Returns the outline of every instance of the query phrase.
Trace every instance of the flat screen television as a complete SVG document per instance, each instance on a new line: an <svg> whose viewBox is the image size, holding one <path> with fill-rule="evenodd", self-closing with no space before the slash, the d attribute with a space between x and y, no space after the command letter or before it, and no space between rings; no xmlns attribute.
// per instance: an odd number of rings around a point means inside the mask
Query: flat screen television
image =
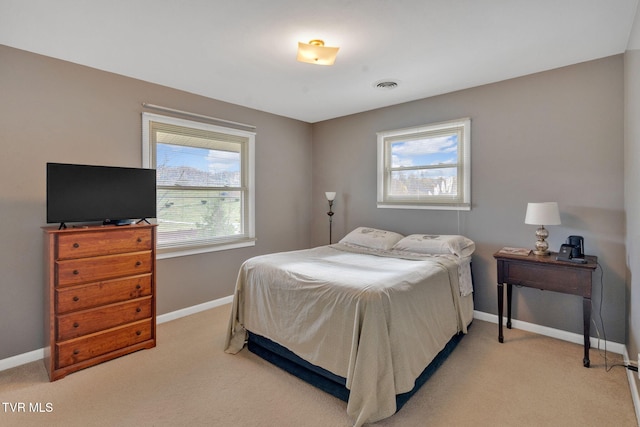
<svg viewBox="0 0 640 427"><path fill-rule="evenodd" d="M67 222L86 222L101 221L105 224L129 224L135 220L143 220L156 217L156 169L150 169L71 164L55 163L47 163L46 200L46 209L47 223L60 223L62 229Z"/></svg>

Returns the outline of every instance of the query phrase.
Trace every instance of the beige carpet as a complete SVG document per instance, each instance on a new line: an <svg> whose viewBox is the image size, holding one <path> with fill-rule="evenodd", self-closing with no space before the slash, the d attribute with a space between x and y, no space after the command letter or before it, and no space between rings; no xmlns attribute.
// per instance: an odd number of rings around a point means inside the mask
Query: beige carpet
<svg viewBox="0 0 640 427"><path fill-rule="evenodd" d="M222 349L230 306L227 305L158 326L158 347L132 354L70 375L53 383L49 383L43 363L35 362L0 373L0 426L248 426L350 426L345 403L324 393L271 365L245 350L237 355L226 355ZM595 349L591 353L592 368L582 368L582 346L516 330L506 330L504 345L497 342L497 325L476 320L456 350L424 387L394 416L379 422L374 426L637 426L625 370L617 367L606 373L603 359ZM11 412L21 403L25 405L26 412Z"/></svg>

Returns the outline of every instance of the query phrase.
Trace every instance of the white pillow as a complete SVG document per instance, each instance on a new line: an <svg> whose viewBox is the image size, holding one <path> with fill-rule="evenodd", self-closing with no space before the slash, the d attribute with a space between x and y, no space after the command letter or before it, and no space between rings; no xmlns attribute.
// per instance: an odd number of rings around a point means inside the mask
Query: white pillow
<svg viewBox="0 0 640 427"><path fill-rule="evenodd" d="M463 236L457 235L440 235L414 234L405 237L393 246L392 250L424 254L454 254L460 257L469 257L475 250L475 243L471 240Z"/></svg>
<svg viewBox="0 0 640 427"><path fill-rule="evenodd" d="M358 227L341 239L340 243L360 246L375 249L389 250L405 236L394 232L365 227Z"/></svg>

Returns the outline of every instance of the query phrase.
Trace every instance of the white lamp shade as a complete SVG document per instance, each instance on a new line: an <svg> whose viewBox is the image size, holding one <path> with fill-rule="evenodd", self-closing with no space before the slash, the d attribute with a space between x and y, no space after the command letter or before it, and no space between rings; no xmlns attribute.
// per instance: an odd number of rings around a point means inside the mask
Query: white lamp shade
<svg viewBox="0 0 640 427"><path fill-rule="evenodd" d="M557 202L543 202L541 203L528 203L525 219L525 224L540 225L560 225L561 223L558 206Z"/></svg>
<svg viewBox="0 0 640 427"><path fill-rule="evenodd" d="M336 193L337 192L325 192L326 197L328 201L333 201L335 199Z"/></svg>

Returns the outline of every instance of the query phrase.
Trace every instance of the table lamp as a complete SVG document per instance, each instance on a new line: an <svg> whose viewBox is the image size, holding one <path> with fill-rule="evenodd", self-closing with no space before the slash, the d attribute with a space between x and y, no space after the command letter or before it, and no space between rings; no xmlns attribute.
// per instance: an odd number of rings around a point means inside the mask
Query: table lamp
<svg viewBox="0 0 640 427"><path fill-rule="evenodd" d="M534 255L546 256L550 254L548 242L546 240L550 234L544 225L559 225L561 224L558 206L557 202L543 202L541 203L528 203L525 219L525 224L539 225L539 227L536 231L536 236L537 240L535 245Z"/></svg>

